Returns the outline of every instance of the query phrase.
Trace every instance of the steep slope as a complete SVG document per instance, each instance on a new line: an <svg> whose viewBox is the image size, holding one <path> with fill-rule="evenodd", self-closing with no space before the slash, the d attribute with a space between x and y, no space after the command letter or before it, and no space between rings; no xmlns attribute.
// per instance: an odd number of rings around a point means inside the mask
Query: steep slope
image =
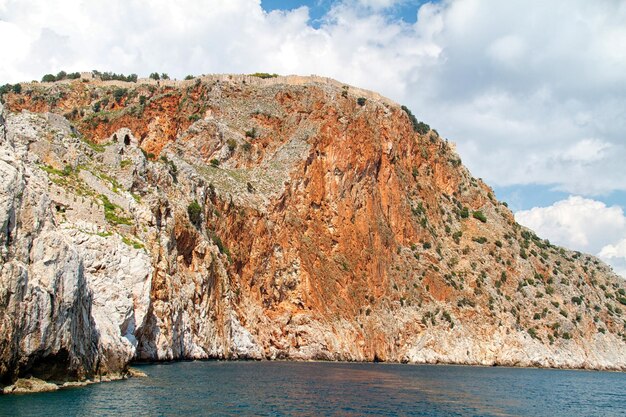
<svg viewBox="0 0 626 417"><path fill-rule="evenodd" d="M375 94L317 77L207 76L186 81L122 83L88 79L50 83L22 84L21 93L5 93L1 124L0 189L0 373L6 384L25 374L56 381L122 373L131 359L156 360L187 358L272 358L425 362L626 369L625 282L596 258L551 245L517 224L505 205L496 201L489 186L471 176L452 147L434 131L413 123L407 110Z"/></svg>

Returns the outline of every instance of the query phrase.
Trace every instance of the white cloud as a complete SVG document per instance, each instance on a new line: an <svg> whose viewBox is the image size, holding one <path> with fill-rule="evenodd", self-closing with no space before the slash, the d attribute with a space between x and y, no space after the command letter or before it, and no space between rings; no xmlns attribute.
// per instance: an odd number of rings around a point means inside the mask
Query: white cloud
<svg viewBox="0 0 626 417"><path fill-rule="evenodd" d="M612 265L616 271L616 272L625 277L626 277L626 238L625 238L613 244L609 244L602 248L598 256L606 262Z"/></svg>
<svg viewBox="0 0 626 417"><path fill-rule="evenodd" d="M626 166L621 161L625 158L626 122L618 115L626 112L626 60L622 41L626 16L626 3L605 1L594 2L568 1L539 2L535 1L454 1L435 7L443 28L431 37L442 49L442 58L433 68L426 94L422 90L415 101L415 112L458 143L460 153L473 172L495 185L530 184L556 184L558 189L574 193L599 194L626 187ZM580 158L571 144L594 138L612 151L591 153L592 158Z"/></svg>
<svg viewBox="0 0 626 417"><path fill-rule="evenodd" d="M391 7L395 5L403 2L403 0L357 0L357 3L363 6L368 7L379 10Z"/></svg>
<svg viewBox="0 0 626 417"><path fill-rule="evenodd" d="M611 144L597 139L583 139L572 146L564 152L563 157L564 161L587 162L592 162L601 160L605 158L607 154L607 152L612 146Z"/></svg>
<svg viewBox="0 0 626 417"><path fill-rule="evenodd" d="M602 248L599 255L606 258L626 258L626 238L621 240L614 245L609 244Z"/></svg>
<svg viewBox="0 0 626 417"><path fill-rule="evenodd" d="M626 276L626 217L622 209L617 206L608 207L602 202L571 195L568 199L559 201L548 207L539 207L515 213L516 220L521 224L528 227L537 232L540 237L547 238L552 242L572 249L595 254L613 266L619 272Z"/></svg>
<svg viewBox="0 0 626 417"><path fill-rule="evenodd" d="M569 193L595 195L626 189L626 62L626 2L607 0L590 1L582 0L449 0L421 5L413 26L384 14L406 0L346 0L335 2L316 30L310 25L308 8L264 13L258 0L108 0L0 0L0 37L4 54L0 63L0 82L38 79L47 72L99 69L145 75L156 70L180 77L190 74L222 72L246 73L260 71L327 75L342 81L378 91L412 108L413 112L458 144L459 153L472 172L494 185L547 184Z"/></svg>
<svg viewBox="0 0 626 417"><path fill-rule="evenodd" d="M521 61L525 57L527 50L526 43L520 36L508 35L495 40L488 48L487 53L496 61L510 67L514 65L519 65Z"/></svg>

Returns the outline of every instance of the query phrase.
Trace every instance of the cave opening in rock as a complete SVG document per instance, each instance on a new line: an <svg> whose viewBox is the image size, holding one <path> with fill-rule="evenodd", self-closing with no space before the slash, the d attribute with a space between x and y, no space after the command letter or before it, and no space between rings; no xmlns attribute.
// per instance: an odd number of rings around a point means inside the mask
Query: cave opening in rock
<svg viewBox="0 0 626 417"><path fill-rule="evenodd" d="M48 381L62 381L75 380L77 376L75 371L72 372L69 352L64 348L53 354L46 355L42 351L41 355L33 359L26 365L20 369L18 377L27 377L31 376L37 378Z"/></svg>
<svg viewBox="0 0 626 417"><path fill-rule="evenodd" d="M185 228L181 228L175 231L175 236L176 248L179 255L182 255L185 265L187 266L191 265L193 258L193 252L197 245L197 236L195 231Z"/></svg>
<svg viewBox="0 0 626 417"><path fill-rule="evenodd" d="M128 134L127 133L124 137L124 145L128 146L129 144L130 146L130 138Z"/></svg>

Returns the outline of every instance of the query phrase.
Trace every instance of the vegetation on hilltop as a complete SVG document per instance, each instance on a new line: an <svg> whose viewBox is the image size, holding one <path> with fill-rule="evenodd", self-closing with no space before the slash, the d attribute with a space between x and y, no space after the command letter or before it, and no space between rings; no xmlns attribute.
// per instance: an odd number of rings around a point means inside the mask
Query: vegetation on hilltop
<svg viewBox="0 0 626 417"><path fill-rule="evenodd" d="M258 72L257 73L249 74L252 76L264 79L270 78L274 78L278 77L278 74L274 73L270 74L271 73Z"/></svg>
<svg viewBox="0 0 626 417"><path fill-rule="evenodd" d="M428 133L430 130L430 126L427 124L423 122L417 120L417 119L408 107L407 107L403 105L401 107L403 111L405 111L409 118L412 124L413 128L414 131L418 133L423 135Z"/></svg>

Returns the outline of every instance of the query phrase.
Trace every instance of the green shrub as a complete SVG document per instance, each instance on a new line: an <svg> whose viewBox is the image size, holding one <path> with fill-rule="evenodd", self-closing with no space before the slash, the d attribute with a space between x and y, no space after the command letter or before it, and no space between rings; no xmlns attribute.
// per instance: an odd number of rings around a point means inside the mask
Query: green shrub
<svg viewBox="0 0 626 417"><path fill-rule="evenodd" d="M227 145L230 152L232 152L236 149L237 145L237 142L233 139L231 138L227 140Z"/></svg>
<svg viewBox="0 0 626 417"><path fill-rule="evenodd" d="M198 202L194 200L194 201L189 204L187 208L187 212L189 217L190 222L195 225L199 225L201 221L202 211L202 209Z"/></svg>
<svg viewBox="0 0 626 417"><path fill-rule="evenodd" d="M145 151L143 148L140 148L141 151L143 155L146 159L153 160L155 159L155 157L154 153Z"/></svg>
<svg viewBox="0 0 626 417"><path fill-rule="evenodd" d="M460 212L461 219L462 218L468 218L469 216L469 211L467 207L463 207Z"/></svg>
<svg viewBox="0 0 626 417"><path fill-rule="evenodd" d="M407 114L412 125L414 131L420 134L424 135L430 131L430 126L427 124L417 120L417 119L413 114L408 107L407 107L403 105L401 108Z"/></svg>
<svg viewBox="0 0 626 417"><path fill-rule="evenodd" d="M183 79L187 80L191 80L195 78L193 75L188 75Z"/></svg>
<svg viewBox="0 0 626 417"><path fill-rule="evenodd" d="M10 84L7 84L0 86L0 96L2 96L4 94L10 92L8 91L12 91L12 87Z"/></svg>
<svg viewBox="0 0 626 417"><path fill-rule="evenodd" d="M453 158L449 159L449 161L454 167L458 167L462 164L462 160L459 158Z"/></svg>
<svg viewBox="0 0 626 417"><path fill-rule="evenodd" d="M42 77L42 82L54 82L57 80L55 76L56 75L51 74L47 74Z"/></svg>
<svg viewBox="0 0 626 417"><path fill-rule="evenodd" d="M245 132L245 136L250 138L255 139L257 134L256 130L257 129L253 127L252 129Z"/></svg>
<svg viewBox="0 0 626 417"><path fill-rule="evenodd" d="M461 307L469 306L473 308L476 306L476 302L466 297L463 297L457 301L457 306L463 308Z"/></svg>
<svg viewBox="0 0 626 417"><path fill-rule="evenodd" d="M119 103L123 97L127 94L128 90L124 88L118 88L114 90L113 95L115 101Z"/></svg>
<svg viewBox="0 0 626 417"><path fill-rule="evenodd" d="M161 75L161 79L164 80L169 80L170 78L168 74L166 73L162 73Z"/></svg>
<svg viewBox="0 0 626 417"><path fill-rule="evenodd" d="M224 244L220 237L213 231L212 230L208 230L208 232L209 236L214 243L218 248L220 252L221 253L227 255L230 260L230 253L228 249Z"/></svg>
<svg viewBox="0 0 626 417"><path fill-rule="evenodd" d="M264 73L256 72L258 73L249 74L252 76L264 79L270 78L274 78L278 77L278 74L273 73L273 74L268 73Z"/></svg>
<svg viewBox="0 0 626 417"><path fill-rule="evenodd" d="M476 237L472 238L473 241L480 244L483 244L487 242L487 238L486 237L480 236L481 237Z"/></svg>
<svg viewBox="0 0 626 417"><path fill-rule="evenodd" d="M210 160L210 162L211 166L216 167L218 167L220 165L220 161L217 159L214 158Z"/></svg>
<svg viewBox="0 0 626 417"><path fill-rule="evenodd" d="M485 223L487 222L487 218L486 217L482 212L483 211L477 210L479 211L474 211L472 214L475 219L477 219L482 222Z"/></svg>
<svg viewBox="0 0 626 417"><path fill-rule="evenodd" d="M103 81L107 81L114 80L128 82L136 82L138 78L137 74L131 74L127 76L123 74L118 74L110 72L100 72L96 70L91 71L95 77L99 77Z"/></svg>
<svg viewBox="0 0 626 417"><path fill-rule="evenodd" d="M20 94L22 91L22 87L19 83L12 86L12 91L17 94Z"/></svg>
<svg viewBox="0 0 626 417"><path fill-rule="evenodd" d="M419 202L417 206L411 209L413 214L417 216L420 216L425 213L425 210L422 202Z"/></svg>
<svg viewBox="0 0 626 417"><path fill-rule="evenodd" d="M414 125L414 130L419 133L423 135L424 135L429 132L430 128L430 126L426 123L419 121L416 128Z"/></svg>
<svg viewBox="0 0 626 417"><path fill-rule="evenodd" d="M362 97L359 97L357 100L357 104L360 106L364 106L366 102L366 99Z"/></svg>
<svg viewBox="0 0 626 417"><path fill-rule="evenodd" d="M149 74L149 78L155 80L160 80L160 75L156 72Z"/></svg>
<svg viewBox="0 0 626 417"><path fill-rule="evenodd" d="M430 242L424 242L422 246L423 246L423 249L430 249L432 246Z"/></svg>

